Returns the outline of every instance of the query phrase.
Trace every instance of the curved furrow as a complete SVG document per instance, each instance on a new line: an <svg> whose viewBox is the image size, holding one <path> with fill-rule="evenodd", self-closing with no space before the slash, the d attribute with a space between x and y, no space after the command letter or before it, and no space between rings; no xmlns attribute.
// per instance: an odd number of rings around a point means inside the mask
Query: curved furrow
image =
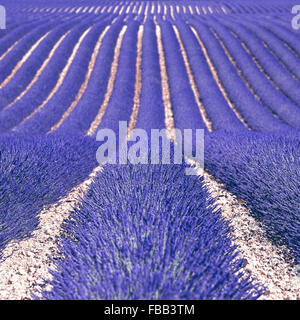
<svg viewBox="0 0 300 320"><path fill-rule="evenodd" d="M191 87L187 71L185 66L184 59L181 53L179 44L175 33L170 22L159 21L163 46L166 59L166 66L170 88L170 94L175 124L176 128L181 130L188 129L208 129L203 119L198 105L197 104L193 91ZM204 109L202 105L200 107Z"/></svg>
<svg viewBox="0 0 300 320"><path fill-rule="evenodd" d="M70 32L56 51L53 57L47 65L38 79L26 94L19 100L18 100L7 109L2 111L0 114L0 132L3 132L15 127L26 120L43 107L53 95L57 87L61 85L58 81L63 79L64 76L71 63L70 58L76 49L78 50L78 41L90 26L89 24L84 23L77 26Z"/></svg>
<svg viewBox="0 0 300 320"><path fill-rule="evenodd" d="M236 35L243 45L248 54L251 55L255 62L262 71L262 72L273 85L276 88L284 95L299 106L300 106L300 101L299 82L295 80L287 70L281 66L274 56L266 49L259 39L258 39L249 31L239 24L224 19L223 24Z"/></svg>
<svg viewBox="0 0 300 320"><path fill-rule="evenodd" d="M157 48L158 49L159 65L161 82L162 98L164 108L165 118L166 134L171 140L175 140L175 134L172 132L175 126L170 94L169 82L166 65L166 61L161 35L161 30L157 25L155 28Z"/></svg>
<svg viewBox="0 0 300 320"><path fill-rule="evenodd" d="M65 20L79 20L79 18L71 16L67 19L64 20L62 16L56 17L51 16L53 15L43 15L45 16L40 16L32 20L24 19L21 15L20 19L22 20L18 22L18 26L12 30L6 28L7 34L0 39L0 60L11 51L11 49L17 45L19 41L20 41L31 32L37 29L47 23L55 23L56 26L61 23L66 22Z"/></svg>
<svg viewBox="0 0 300 320"><path fill-rule="evenodd" d="M244 118L239 112L229 96L228 93L222 83L220 79L220 77L210 56L208 51L203 42L196 31L193 26L190 26L192 32L193 32L196 39L201 48L202 51L205 57L206 61L211 73L213 76L214 80L227 103L228 107L229 106L236 116L242 123L247 129L251 129L247 123Z"/></svg>
<svg viewBox="0 0 300 320"><path fill-rule="evenodd" d="M12 129L15 131L20 132L26 133L25 132L33 134L37 133L37 134L41 133L35 125L35 116L38 117L42 113L41 111L45 108L61 87L64 83L65 79L74 60L84 40L91 30L93 26L88 26L88 28L84 28L83 32L77 40L72 52L67 61L56 82L54 87L49 94L45 100L16 126ZM32 132L32 130L34 127L36 131ZM48 131L46 129L45 133Z"/></svg>
<svg viewBox="0 0 300 320"><path fill-rule="evenodd" d="M0 61L1 61L11 52L13 48L15 48L18 43L29 34L37 29L42 24L39 22L36 22L32 23L24 24L24 26L22 26L10 32L1 39L0 40ZM45 20L42 21L45 23Z"/></svg>
<svg viewBox="0 0 300 320"><path fill-rule="evenodd" d="M258 38L262 41L267 48L276 58L291 74L295 78L300 82L300 61L298 57L285 46L283 42L278 39L274 34L260 26L255 22L251 20L247 19L240 22L248 29L252 31L256 36Z"/></svg>
<svg viewBox="0 0 300 320"><path fill-rule="evenodd" d="M215 21L211 20L207 23L213 28L213 33L220 43L229 59L235 67L243 80L249 89L257 99L260 102L271 112L282 121L296 128L300 128L300 108L299 108L272 86L272 84L268 81L257 67L250 56L244 51L240 42L223 26Z"/></svg>
<svg viewBox="0 0 300 320"><path fill-rule="evenodd" d="M262 19L265 17L261 16L260 19L261 20L265 20L265 22L275 26L280 27L285 31L287 31L295 35L298 33L292 29L291 28L291 14L279 15L278 14L276 15L267 16L266 19Z"/></svg>
<svg viewBox="0 0 300 320"><path fill-rule="evenodd" d="M155 24L148 19L144 26L144 30L142 42L141 76L141 87L139 105L137 112L135 127L146 130L149 133L151 129L161 129L165 128L165 119L163 99L162 83L159 59L160 59L158 45L155 33Z"/></svg>
<svg viewBox="0 0 300 320"><path fill-rule="evenodd" d="M60 37L58 41L54 44L53 48L49 51L49 53L47 57L43 62L39 69L36 72L34 76L24 90L10 103L6 105L3 109L4 110L5 110L11 107L14 103L22 98L39 79L40 76L51 60L56 51L59 47L70 31L68 31Z"/></svg>
<svg viewBox="0 0 300 320"><path fill-rule="evenodd" d="M229 131L242 130L246 128L230 107L221 92L213 76L212 70L210 70L209 66L195 36L186 23L177 20L176 25L180 31L182 42L186 49L187 58L188 58L193 76L199 92L200 99L204 106L208 116L212 123L213 130L227 130Z"/></svg>
<svg viewBox="0 0 300 320"><path fill-rule="evenodd" d="M57 24L57 22L51 22L49 23L45 23L37 28L35 28L27 34L14 46L13 50L8 53L0 62L0 88L4 87L18 69L24 64L31 54L49 33Z"/></svg>
<svg viewBox="0 0 300 320"><path fill-rule="evenodd" d="M119 121L130 121L130 116L134 109L134 103L138 103L134 99L139 100L139 89L137 86L141 86L138 70L139 66L138 47L139 43L138 32L140 37L141 37L139 29L139 22L133 21L128 23L128 26L123 39L119 59L117 72L113 90L106 110L100 124L97 129L96 132L100 129L108 128L114 131L118 137L119 127Z"/></svg>
<svg viewBox="0 0 300 320"><path fill-rule="evenodd" d="M37 28L41 26L41 20L44 24L45 23L50 21L43 19L41 19L37 21L31 21L23 23L18 27L17 27L13 30L9 30L9 32L4 36L0 39L0 61L11 51L13 47L15 47L20 39L21 39ZM56 23L57 25L57 20Z"/></svg>
<svg viewBox="0 0 300 320"><path fill-rule="evenodd" d="M91 123L86 133L87 136L93 136L97 133L97 129L102 121L103 117L106 112L114 87L118 69L119 63L120 53L123 41L124 35L125 34L127 29L127 25L123 25L117 39L116 46L115 46L113 59L107 85L107 89L105 93L103 101L95 117Z"/></svg>
<svg viewBox="0 0 300 320"><path fill-rule="evenodd" d="M130 117L128 126L127 139L129 139L133 129L134 129L136 124L138 112L139 112L141 92L142 88L142 67L141 69L142 61L143 40L144 32L144 25L140 23L142 23L143 22L138 19L137 20L140 25L139 28L137 35L136 51L135 74L134 95L133 100L132 111ZM141 11L142 7L140 7L139 12Z"/></svg>
<svg viewBox="0 0 300 320"><path fill-rule="evenodd" d="M300 46L298 42L298 36L289 30L284 27L280 26L279 26L275 23L271 23L262 19L257 19L256 21L258 25L262 27L266 30L271 33L283 43L285 47L291 51L299 60L300 58Z"/></svg>
<svg viewBox="0 0 300 320"><path fill-rule="evenodd" d="M85 73L84 80L81 85L75 96L74 96L72 101L68 108L67 108L61 117L51 128L47 133L52 133L60 128L60 127L69 116L73 110L77 105L84 93L87 88L89 82L95 65L98 54L102 44L103 39L108 29L108 27L105 22L104 24L100 23L96 28L96 30L99 28L101 31L94 46L93 52L91 54L89 62ZM96 32L95 28L87 38L93 37L93 33ZM81 66L82 72L84 69ZM77 90L71 90L75 92ZM64 93L62 90L62 94ZM76 70L76 68L73 69ZM89 40L84 40L87 41Z"/></svg>
<svg viewBox="0 0 300 320"><path fill-rule="evenodd" d="M122 27L122 20L125 16L120 16L117 21L110 26L107 26L105 35L102 41L101 47L85 90L80 99L68 116L58 128L55 132L60 133L66 132L69 134L85 134L89 129L91 124L96 117L107 90L108 79L110 74L110 71L114 55L114 49L120 32Z"/></svg>
<svg viewBox="0 0 300 320"><path fill-rule="evenodd" d="M83 91L83 87L86 86L87 73L92 72L88 70L90 62L93 57L93 53L97 42L105 27L106 23L104 21L95 25L83 38L79 40L76 52L73 51L70 67L61 73L65 74L64 78L58 81L59 86L55 86L54 93L50 98L48 98L45 104L17 129L17 131L23 134L35 135L36 134L45 134L52 130L52 126L57 127L66 117L66 113L71 113L69 107L72 107L73 102L77 100L78 95Z"/></svg>
<svg viewBox="0 0 300 320"><path fill-rule="evenodd" d="M16 99L20 99L32 85L42 71L46 66L54 52L73 27L75 22L60 25L51 32L30 55L23 65L18 64L18 68L15 68L2 88L0 86L0 110L14 102Z"/></svg>
<svg viewBox="0 0 300 320"><path fill-rule="evenodd" d="M254 25L261 29L269 34L272 34L271 38L275 38L281 41L282 44L291 51L298 57L300 52L300 47L298 42L298 38L297 31L292 29L291 24L291 16L292 15L288 14L285 20L281 20L282 16L276 16L272 17L268 16L267 19L263 16L247 16L244 20L239 22L247 27L247 23L250 23L254 28Z"/></svg>
<svg viewBox="0 0 300 320"><path fill-rule="evenodd" d="M220 82L232 104L231 106L235 112L236 112L241 116L244 123L246 125L252 129L259 131L272 131L287 128L284 124L273 116L262 104L258 102L249 90L238 74L237 71L231 63L225 53L220 44L206 25L198 20L191 19L190 23L192 26L197 39L203 50L206 50L210 60L218 76Z"/></svg>
<svg viewBox="0 0 300 320"><path fill-rule="evenodd" d="M13 32L19 28L23 26L25 26L31 23L35 22L35 21L25 19L27 20L22 20L17 22L17 23L14 21L6 21L6 28L4 29L0 29L0 41L1 41L3 37L7 36L9 33ZM3 48L2 50L4 50Z"/></svg>

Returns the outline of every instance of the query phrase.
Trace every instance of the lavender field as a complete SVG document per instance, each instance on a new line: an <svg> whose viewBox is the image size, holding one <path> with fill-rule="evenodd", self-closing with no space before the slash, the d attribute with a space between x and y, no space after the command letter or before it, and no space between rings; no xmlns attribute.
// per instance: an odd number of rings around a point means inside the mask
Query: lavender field
<svg viewBox="0 0 300 320"><path fill-rule="evenodd" d="M300 300L300 15L299 30L293 28L297 14L291 12L297 0L226 0L222 1L180 0L135 1L77 0L0 0L0 6L5 9L0 34L0 300L14 299L87 300L254 300ZM120 120L128 123L127 139L137 128L149 133L153 129L165 129L171 145L171 155L177 151L173 129L204 129L204 170L194 163L146 164L98 164L96 157L99 142L96 138L100 129L110 129L118 135ZM185 175L185 169L194 167L197 175ZM197 148L193 139L190 147Z"/></svg>

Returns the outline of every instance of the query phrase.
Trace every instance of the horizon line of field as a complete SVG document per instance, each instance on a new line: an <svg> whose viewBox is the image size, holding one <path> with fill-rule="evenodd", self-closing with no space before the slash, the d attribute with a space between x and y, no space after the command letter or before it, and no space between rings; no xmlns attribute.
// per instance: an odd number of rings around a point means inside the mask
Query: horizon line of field
<svg viewBox="0 0 300 320"><path fill-rule="evenodd" d="M22 12L33 13L40 13L44 12L53 13L60 13L60 12L77 14L86 13L93 13L95 14L108 13L112 12L122 14L122 13L147 14L148 10L152 14L168 14L168 11L172 11L179 14L183 13L198 14L237 14L248 13L252 14L277 13L289 12L289 7L276 4L266 5L251 4L251 5L227 3L225 2L221 4L214 2L199 3L199 5L193 1L188 2L184 4L178 0L171 3L167 1L115 1L114 3L105 1L102 5L86 6L74 6L52 7L27 7L22 9Z"/></svg>

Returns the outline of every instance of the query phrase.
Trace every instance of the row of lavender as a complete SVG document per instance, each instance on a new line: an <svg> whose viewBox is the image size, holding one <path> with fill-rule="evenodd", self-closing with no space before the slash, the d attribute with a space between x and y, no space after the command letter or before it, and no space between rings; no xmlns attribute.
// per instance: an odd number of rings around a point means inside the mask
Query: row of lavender
<svg viewBox="0 0 300 320"><path fill-rule="evenodd" d="M13 31L1 38L0 79L0 107L1 111L0 124L1 133L13 131L23 134L46 134L54 128L59 132L86 133L97 115L106 94L117 40L124 25L128 25L121 47L117 71L116 84L113 89L113 96L126 97L128 109L116 118L129 121L134 92L136 51L131 45L136 46L138 27L142 22L137 16L117 15L83 16L60 20L50 18L32 22L25 26L16 27ZM185 15L176 17L176 28L181 37L200 98L213 130L241 130L245 128L260 131L286 130L300 127L299 94L299 56L300 50L296 35L285 26L280 24L262 20L256 26L250 18L238 22L231 17L215 18L209 17L205 18ZM160 26L169 82L171 99L176 127L207 128L198 110L199 106L191 87L180 46L175 34L171 17L162 18L157 15L156 22ZM157 82L158 86L152 93L161 100L160 105L152 99L152 106L156 105L156 112L149 112L158 129L164 126L164 109L162 105L162 93L159 87L161 82L157 43L155 33L156 25L151 17L144 24L144 35L153 34L143 37L142 54L142 89L140 104L148 104L147 97L142 91L149 91L147 81ZM83 87L97 42L105 30L103 40L86 87ZM113 97L108 104L107 118L112 120L112 114L120 112ZM151 120L141 107L138 117L144 125L144 116L152 127ZM118 84L120 77L129 84L125 94L123 86ZM148 80L149 71L153 80ZM81 98L73 105L77 97ZM173 76L178 72L180 76Z"/></svg>
<svg viewBox="0 0 300 320"><path fill-rule="evenodd" d="M212 16L169 11L165 14L143 14L106 12L96 15L86 12L69 13L62 10L51 13L43 11L23 20L10 21L9 30L0 34L0 112L2 189L0 251L11 241L27 238L38 225L38 213L44 205L54 202L87 177L95 166L96 142L82 135L94 135L101 127L118 131L119 120L130 121L137 92L137 75L140 70L140 89L136 126L147 130L165 127L165 104L158 28L160 32L171 106L176 128L203 128L207 132L205 167L217 178L222 180L230 191L246 201L256 219L265 225L267 237L277 245L285 245L292 251L287 260L299 263L299 195L299 155L298 130L300 125L299 64L300 51L297 34L289 28L289 15L282 13L281 18L233 14ZM90 191L67 223L61 249L65 259L57 263L59 272L55 274L52 293L44 293L45 298L156 299L256 299L262 292L262 288L243 276L243 262L234 260L237 253L230 239L229 227L222 219L219 211L213 213L213 203L201 180L184 176L184 166L174 165L107 167L97 178ZM143 30L140 48L138 42L141 25ZM136 63L141 53L140 66Z"/></svg>

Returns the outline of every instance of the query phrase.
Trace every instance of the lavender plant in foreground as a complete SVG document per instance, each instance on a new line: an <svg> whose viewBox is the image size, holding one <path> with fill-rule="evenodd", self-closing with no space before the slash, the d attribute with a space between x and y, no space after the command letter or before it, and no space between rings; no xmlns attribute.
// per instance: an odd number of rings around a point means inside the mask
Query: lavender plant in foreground
<svg viewBox="0 0 300 320"><path fill-rule="evenodd" d="M55 260L57 271L53 272L52 291L43 292L43 298L50 299L223 299L254 299L260 296L262 289L246 277L242 278L242 259L237 259L237 252L230 238L230 227L221 217L220 210L216 210L214 202L203 184L203 178L185 175L185 165L166 164L153 165L106 165L95 181L78 208L74 209L64 226L64 234L61 244L61 258Z"/></svg>
<svg viewBox="0 0 300 320"><path fill-rule="evenodd" d="M288 246L291 250L296 263L300 263L300 198L299 194L300 186L300 150L299 133L294 132L281 135L261 133L243 134L232 134L216 133L207 138L205 142L205 166L215 177L224 183L229 191L246 201L247 205L252 211L253 216L259 221L263 223L266 229L266 234L275 244Z"/></svg>
<svg viewBox="0 0 300 320"><path fill-rule="evenodd" d="M94 141L88 138L80 137L24 137L12 135L2 135L0 138L0 259L1 257L1 252L10 240L18 241L30 236L38 225L38 214L44 206L56 202L61 197L65 196L69 190L84 181L97 164L95 157L96 148Z"/></svg>

